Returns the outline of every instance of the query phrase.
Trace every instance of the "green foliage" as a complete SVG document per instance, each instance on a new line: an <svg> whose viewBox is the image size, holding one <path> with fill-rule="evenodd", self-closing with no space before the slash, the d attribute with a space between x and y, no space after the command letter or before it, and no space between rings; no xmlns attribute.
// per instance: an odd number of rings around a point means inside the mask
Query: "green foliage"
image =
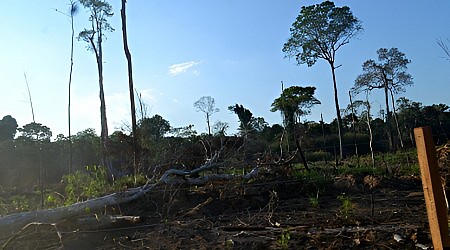
<svg viewBox="0 0 450 250"><path fill-rule="evenodd" d="M17 130L22 133L21 134L18 139L43 142L44 141L50 141L52 134L51 129L39 123L32 122L32 123L27 124L21 128Z"/></svg>
<svg viewBox="0 0 450 250"><path fill-rule="evenodd" d="M118 179L112 184L109 183L107 179L107 168L97 166L93 166L87 166L85 171L76 171L75 173L63 176L63 180L66 185L65 189L66 195L65 205L68 205L94 198L96 198L114 191L123 191L135 187L141 186L146 184L148 180L145 176L141 174L133 176L125 176ZM49 195L47 199L49 203L57 200L57 196Z"/></svg>
<svg viewBox="0 0 450 250"><path fill-rule="evenodd" d="M268 127L268 125L265 121L263 117L254 117L251 111L243 106L243 105L236 104L233 106L229 106L228 109L229 110L237 115L240 123L239 126L238 131L239 129L241 135L244 135L257 132L257 133L261 132Z"/></svg>
<svg viewBox="0 0 450 250"><path fill-rule="evenodd" d="M385 48L381 48L377 51L379 64L373 60L368 60L363 63L363 74L359 75L355 81L355 85L352 89L357 93L364 91L369 91L373 89L388 89L396 93L405 92L405 86L413 85L412 76L406 72L407 66L411 61L405 57L405 54L401 52L396 48L387 49ZM388 93L386 90L385 95L386 100Z"/></svg>
<svg viewBox="0 0 450 250"><path fill-rule="evenodd" d="M29 211L33 208L32 207L30 203L30 199L29 199L24 195L15 195L10 197L10 200L14 207L15 212L24 212Z"/></svg>
<svg viewBox="0 0 450 250"><path fill-rule="evenodd" d="M98 197L107 193L112 190L107 180L107 169L103 167L93 166L87 166L85 171L76 171L75 173L63 176L63 180L66 184L65 190L66 194L66 205L68 205L79 202Z"/></svg>
<svg viewBox="0 0 450 250"><path fill-rule="evenodd" d="M291 36L284 45L283 50L287 57L295 57L296 61L300 64L306 63L309 67L315 64L318 58L323 58L330 62L334 62L335 51L347 43L362 30L361 22L355 17L347 6L341 7L335 7L334 3L330 1L325 1L320 4L308 6L303 6L296 20L293 24L291 30Z"/></svg>
<svg viewBox="0 0 450 250"><path fill-rule="evenodd" d="M0 121L0 142L2 141L9 140L13 140L15 135L16 134L18 125L16 119L15 119L9 115L5 116Z"/></svg>
<svg viewBox="0 0 450 250"><path fill-rule="evenodd" d="M313 152L309 152L305 153L308 160L308 161L313 162L323 161L328 160L328 161L333 160L334 160L334 156L331 153L323 151L315 151Z"/></svg>
<svg viewBox="0 0 450 250"><path fill-rule="evenodd" d="M319 191L322 191L329 187L333 185L333 177L329 171L322 171L319 169L313 169L309 171L302 169L295 169L293 175L294 177L303 181L302 188L303 193L311 194L315 194Z"/></svg>
<svg viewBox="0 0 450 250"><path fill-rule="evenodd" d="M291 240L291 235L289 231L289 229L284 229L281 234L277 239L277 244L283 249L287 249L289 244L290 238Z"/></svg>
<svg viewBox="0 0 450 250"><path fill-rule="evenodd" d="M131 188L145 185L147 182L148 181L145 175L139 174L138 175L132 176L125 176L120 178L116 180L115 181L113 185L113 189L117 191L128 190L126 189Z"/></svg>
<svg viewBox="0 0 450 250"><path fill-rule="evenodd" d="M337 199L341 202L340 211L345 217L349 216L352 211L354 206L350 197L344 193L340 194L342 195L337 196Z"/></svg>
<svg viewBox="0 0 450 250"><path fill-rule="evenodd" d="M343 165L345 166L340 166L338 169L338 175L347 175L351 174L360 175L368 175L381 176L385 175L385 170L382 168L378 167L374 167L366 165L360 166L355 166Z"/></svg>
<svg viewBox="0 0 450 250"><path fill-rule="evenodd" d="M319 199L316 195L316 197L309 196L311 197L308 197L309 204L310 204L312 208L316 209L319 208Z"/></svg>
<svg viewBox="0 0 450 250"><path fill-rule="evenodd" d="M162 117L157 114L150 118L142 118L138 123L138 125L139 133L141 137L141 141L144 145L149 143L149 141L159 140L164 137L164 135L168 133L171 129L170 123Z"/></svg>
<svg viewBox="0 0 450 250"><path fill-rule="evenodd" d="M300 122L300 118L305 115L309 114L312 107L317 104L320 104L320 101L315 98L314 95L316 88L314 87L309 87L291 86L291 87L284 89L280 97L276 98L272 104L271 112L280 111L283 117L283 121L285 126L292 128L296 124Z"/></svg>

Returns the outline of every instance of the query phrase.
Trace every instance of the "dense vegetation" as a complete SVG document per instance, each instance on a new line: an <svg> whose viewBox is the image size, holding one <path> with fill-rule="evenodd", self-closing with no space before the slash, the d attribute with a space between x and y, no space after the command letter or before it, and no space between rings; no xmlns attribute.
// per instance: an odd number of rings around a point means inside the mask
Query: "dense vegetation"
<svg viewBox="0 0 450 250"><path fill-rule="evenodd" d="M167 120L158 115L140 119L138 124L139 144L139 168L137 173L145 175L150 179L155 179L167 168L195 169L220 150L220 158L226 163L223 168L224 171L249 170L261 163L273 164L289 160L296 153L297 147L282 125L276 124L269 126L261 117L253 118L247 109L250 119L242 119L238 135L227 136L223 129L213 129L213 135L199 134L191 126L180 128L172 128ZM0 172L0 180L3 188L17 188L23 191L31 192L37 190L41 180L45 187L59 186L63 175L68 174L69 154L69 139L59 134L53 142L50 128L38 123L31 123L19 128L14 118L6 115L0 122ZM400 134L396 134L397 150L403 150L414 146L412 131L414 127L428 125L432 127L436 142L441 144L447 140L450 129L450 114L447 110L448 106L443 104L427 106L401 98L398 107L396 115L399 122ZM327 161L329 165L335 165L338 159L337 132L336 122L328 123L310 121L298 124L302 147L308 162ZM364 110L353 114L347 109L343 113L348 114L343 117L345 154L347 159L353 156L370 154L369 146L370 138ZM85 170L86 166L101 165L100 139L93 129L87 129L78 133L72 137L73 157L72 155L73 172ZM110 159L118 177L134 174L132 138L126 131L115 131L109 138L108 145ZM374 150L377 154L396 151L391 150L386 135L385 122L380 118L371 118ZM288 164L302 163L300 158L297 154ZM403 148L399 145L401 140Z"/></svg>

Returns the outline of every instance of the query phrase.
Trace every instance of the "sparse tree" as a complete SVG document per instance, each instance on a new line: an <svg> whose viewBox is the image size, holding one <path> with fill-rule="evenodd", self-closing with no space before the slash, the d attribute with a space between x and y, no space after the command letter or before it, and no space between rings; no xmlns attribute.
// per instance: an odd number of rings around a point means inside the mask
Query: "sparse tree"
<svg viewBox="0 0 450 250"><path fill-rule="evenodd" d="M212 130L214 135L219 136L224 136L226 135L226 131L229 127L229 124L227 122L217 121L216 121L213 126Z"/></svg>
<svg viewBox="0 0 450 250"><path fill-rule="evenodd" d="M402 93L406 91L405 87L412 85L413 83L411 75L407 73L407 66L410 62L410 60L406 58L405 54L401 52L397 48L385 49L387 48L382 48L377 51L378 57L378 63L373 60L368 60L363 63L363 74L359 75L355 81L355 85L352 89L353 92L358 93L365 91L370 91L374 89L380 89L384 90L386 118L386 129L389 141L389 145L392 150L394 149L394 142L392 130L392 114L390 110L389 101L390 92L395 94Z"/></svg>
<svg viewBox="0 0 450 250"><path fill-rule="evenodd" d="M450 49L448 45L449 43L450 45L450 39L448 39L445 41L441 39L438 39L437 42L439 46L443 50L445 54L444 58L450 62Z"/></svg>
<svg viewBox="0 0 450 250"><path fill-rule="evenodd" d="M215 99L210 96L203 96L198 100L194 103L194 107L197 112L201 111L201 112L205 113L206 122L207 122L208 135L212 136L211 135L211 130L210 119L211 115L220 111L219 108L215 108Z"/></svg>
<svg viewBox="0 0 450 250"><path fill-rule="evenodd" d="M335 107L336 111L339 135L340 157L344 158L343 149L343 137L342 124L338 96L338 92L335 71L339 66L335 66L336 58L336 53L339 48L350 42L350 40L362 31L362 26L360 21L355 17L347 6L341 7L336 7L334 3L330 1L325 1L320 4L302 7L299 15L290 30L291 36L284 45L282 50L288 58L295 58L298 64L307 64L309 68L314 65L318 59L323 59L327 61L331 68L333 83Z"/></svg>
<svg viewBox="0 0 450 250"><path fill-rule="evenodd" d="M300 124L300 118L310 113L311 108L315 105L321 102L314 97L316 87L307 87L293 86L288 88L284 89L280 97L276 98L272 104L272 112L280 111L282 115L283 119L284 126L290 131L298 149L303 163L306 169L308 170L307 162L302 149L299 137L298 125Z"/></svg>
<svg viewBox="0 0 450 250"><path fill-rule="evenodd" d="M103 83L103 51L102 46L105 31L114 31L114 30L107 21L108 18L113 16L112 7L107 1L101 0L80 0L79 2L87 9L90 11L89 21L91 22L91 29L85 29L79 33L78 39L80 39L88 43L88 49L94 52L96 59L98 71L99 92L100 102L101 126L102 157L103 165L107 166L110 174L113 174L112 167L110 163L107 151L108 137L108 131L106 111L106 106Z"/></svg>

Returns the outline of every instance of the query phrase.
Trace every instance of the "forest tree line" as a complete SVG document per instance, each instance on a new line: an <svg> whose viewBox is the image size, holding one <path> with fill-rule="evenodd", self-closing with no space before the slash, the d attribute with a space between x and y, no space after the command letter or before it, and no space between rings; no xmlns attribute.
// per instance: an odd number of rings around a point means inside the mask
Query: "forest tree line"
<svg viewBox="0 0 450 250"><path fill-rule="evenodd" d="M151 117L143 117L138 120L138 142L140 155L139 172L152 178L169 168L192 169L201 165L218 151L222 150L222 158L227 161L229 169L250 169L266 159L275 160L286 159L295 154L297 147L295 141L290 137L291 133L283 123L270 125L261 117L254 117L251 111L239 104L229 106L229 110L234 111L239 121L238 133L234 135L227 135L227 123L218 122L211 126L211 135L204 133L199 134L192 125L178 128L172 127L169 121L156 114ZM46 184L59 184L63 175L68 174L69 154L68 155L69 137L59 134L53 141L50 127L33 122L20 127L12 116L6 115L0 122L0 181L3 187L15 187L30 188L38 186L40 169ZM414 146L413 129L420 126L431 126L435 138L435 142L441 144L447 141L450 131L450 118L449 105L443 104L423 105L405 98L398 98L396 115L401 134L394 133L396 150L406 149ZM307 121L296 124L298 128L297 136L301 139L301 146L307 162L322 161L329 161L332 165L338 156L338 141L337 120L327 123L320 121ZM369 126L366 109L363 101L355 101L352 106L343 109L344 147L346 157L371 153L369 146L370 141ZM72 136L72 159L73 171L84 171L86 166L101 165L101 140L94 129L88 128ZM108 152L113 166L119 175L133 174L133 140L129 132L125 129L116 131L109 136ZM385 120L381 112L380 116L369 115L370 126L372 126L373 148L376 153L390 152L391 148L387 136ZM302 163L301 157L297 154L290 163Z"/></svg>

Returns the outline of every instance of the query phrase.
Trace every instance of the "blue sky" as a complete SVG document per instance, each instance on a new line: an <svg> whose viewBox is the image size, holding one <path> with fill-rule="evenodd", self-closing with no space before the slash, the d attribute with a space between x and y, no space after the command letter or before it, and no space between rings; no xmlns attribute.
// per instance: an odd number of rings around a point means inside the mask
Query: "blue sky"
<svg viewBox="0 0 450 250"><path fill-rule="evenodd" d="M316 96L321 102L306 119L318 121L322 112L326 123L335 118L331 73L328 65L320 60L313 67L297 66L294 60L285 59L281 49L290 34L289 30L303 5L317 4L322 1L290 0L129 0L127 5L129 46L132 54L135 87L148 105L148 115L160 114L175 128L192 124L199 133L207 131L203 114L196 112L192 104L202 96L213 96L220 111L212 116L212 122L219 120L230 124L229 133L234 133L238 124L237 116L228 112L227 107L238 103L251 110L254 115L264 117L269 124L281 123L280 114L270 112L270 105L280 94L282 80L286 86L316 86ZM67 135L67 105L70 58L70 19L54 9L67 13L70 1L58 0L28 1L21 0L4 0L0 13L0 75L0 118L8 114L17 119L20 127L33 121L24 77L26 73L31 92L36 121L49 127L55 136L60 133ZM337 6L347 5L362 22L364 32L337 52L337 64L343 64L336 72L341 109L348 105L348 93L365 60L376 59L376 51L380 48L398 47L413 62L408 66L415 83L403 96L426 105L437 103L450 104L450 65L435 40L450 38L450 1L444 0L427 1L411 0L344 0L335 2ZM130 121L126 60L123 51L120 17L120 0L111 1L115 14L109 21L116 31L106 34L107 39L104 43L104 79L108 120L110 133ZM95 58L82 41L75 41L72 99L72 133L90 128L100 131L98 85ZM89 25L87 12L81 8L75 19L76 34ZM375 109L382 101L381 96L373 95L372 100Z"/></svg>

